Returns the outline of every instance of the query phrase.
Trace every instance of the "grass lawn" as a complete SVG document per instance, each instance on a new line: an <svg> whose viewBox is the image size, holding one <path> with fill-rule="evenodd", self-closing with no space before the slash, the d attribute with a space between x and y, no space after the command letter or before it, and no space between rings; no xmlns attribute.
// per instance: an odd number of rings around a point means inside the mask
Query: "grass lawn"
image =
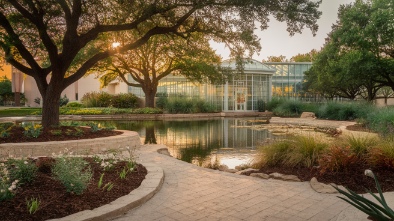
<svg viewBox="0 0 394 221"><path fill-rule="evenodd" d="M41 110L41 108L8 108L6 109L0 109L0 117L5 117L22 116L31 115L33 113Z"/></svg>

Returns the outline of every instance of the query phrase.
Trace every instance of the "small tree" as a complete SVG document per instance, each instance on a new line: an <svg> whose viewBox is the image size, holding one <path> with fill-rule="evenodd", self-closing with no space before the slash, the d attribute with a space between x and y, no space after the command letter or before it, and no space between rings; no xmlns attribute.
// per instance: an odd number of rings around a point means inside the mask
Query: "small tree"
<svg viewBox="0 0 394 221"><path fill-rule="evenodd" d="M199 81L222 82L224 77L219 70L220 59L210 47L208 39L201 34L194 33L186 38L182 38L178 36L157 36L153 37L143 46L137 49L121 55L114 56L102 63L102 69L106 70L102 75L100 79L104 87L114 79L119 78L129 86L140 87L145 94L145 107L154 107L154 99L156 94L159 81L170 74L177 75L182 75L192 80ZM124 34L122 40L133 39ZM134 81L128 80L129 75Z"/></svg>

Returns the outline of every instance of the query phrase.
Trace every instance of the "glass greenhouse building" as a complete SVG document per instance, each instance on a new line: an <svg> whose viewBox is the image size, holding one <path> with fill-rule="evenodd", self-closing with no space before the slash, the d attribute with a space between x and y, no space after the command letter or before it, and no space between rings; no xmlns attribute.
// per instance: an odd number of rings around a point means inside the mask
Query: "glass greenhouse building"
<svg viewBox="0 0 394 221"><path fill-rule="evenodd" d="M199 97L217 106L221 110L225 112L242 111L257 111L257 101L262 100L266 102L270 100L272 96L278 96L295 97L299 96L303 79L303 73L311 67L312 63L264 63L254 60L248 60L245 64L243 73L235 74L233 78L224 84L220 85L204 84L192 82L182 76L178 76L170 75L162 79L159 83L157 94L165 94L169 97L185 96L188 97ZM145 96L141 88L133 87L129 87L128 91L140 97ZM222 67L227 67L236 71L236 66L235 61L227 60L222 63ZM129 77L129 81L133 82L133 78Z"/></svg>

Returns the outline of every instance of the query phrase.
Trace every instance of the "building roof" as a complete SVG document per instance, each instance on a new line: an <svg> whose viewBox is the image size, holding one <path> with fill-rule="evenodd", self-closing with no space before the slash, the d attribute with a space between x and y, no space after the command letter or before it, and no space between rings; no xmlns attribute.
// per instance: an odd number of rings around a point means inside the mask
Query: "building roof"
<svg viewBox="0 0 394 221"><path fill-rule="evenodd" d="M245 59L244 68L244 72L251 73L251 72L256 73L267 74L271 74L275 73L276 69L265 64L256 60L252 59ZM234 60L226 60L222 62L221 66L224 67L228 67L232 69L236 69L236 61Z"/></svg>

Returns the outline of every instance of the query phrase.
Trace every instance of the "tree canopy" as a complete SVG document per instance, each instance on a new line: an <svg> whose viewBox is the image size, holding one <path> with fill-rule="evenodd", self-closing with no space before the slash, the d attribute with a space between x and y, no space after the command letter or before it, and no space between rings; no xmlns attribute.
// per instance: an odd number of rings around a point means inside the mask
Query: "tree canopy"
<svg viewBox="0 0 394 221"><path fill-rule="evenodd" d="M267 28L270 14L276 19L287 23L287 30L290 34L299 33L306 27L315 33L318 28L316 22L322 13L317 10L321 1L303 0L273 0L269 1L253 0L240 1L236 0L157 0L153 1L139 0L132 1L114 0L109 1L99 0L22 0L0 0L0 46L7 61L22 72L34 78L43 99L42 122L44 128L59 124L59 110L58 105L61 93L65 88L85 75L88 71L96 66L97 62L110 56L138 48L148 41L151 36L162 34L171 34L181 36L186 36L194 32L204 33L215 41L224 42L232 51L232 56L242 56L246 53L250 54L260 49L259 40L254 33L255 25L259 22L261 30ZM121 33L128 30L134 30L138 35L129 43L115 49L108 44L101 44L101 38L105 38L106 33Z"/></svg>
<svg viewBox="0 0 394 221"><path fill-rule="evenodd" d="M355 3L340 6L338 14L339 18L329 35L326 43L323 48L315 58L312 68L306 74L306 82L305 84L308 88L317 92L354 99L358 95L368 100L374 99L377 93L382 86L388 86L394 89L394 72L392 71L394 67L394 22L394 5L392 0L356 0Z"/></svg>
<svg viewBox="0 0 394 221"><path fill-rule="evenodd" d="M211 83L219 83L223 82L224 75L220 72L220 57L210 48L209 41L202 33L193 33L188 38L184 38L177 36L172 37L164 35L153 36L146 44L136 49L123 54L116 55L108 59L101 63L102 68L101 81L104 86L116 79L121 80L130 86L142 88L145 94L145 107L154 107L154 98L156 94L158 85L160 80L169 75L182 75L191 80L201 82L208 81ZM128 39L132 39L132 35L124 35L119 40L128 42ZM127 79L129 75L132 80Z"/></svg>

